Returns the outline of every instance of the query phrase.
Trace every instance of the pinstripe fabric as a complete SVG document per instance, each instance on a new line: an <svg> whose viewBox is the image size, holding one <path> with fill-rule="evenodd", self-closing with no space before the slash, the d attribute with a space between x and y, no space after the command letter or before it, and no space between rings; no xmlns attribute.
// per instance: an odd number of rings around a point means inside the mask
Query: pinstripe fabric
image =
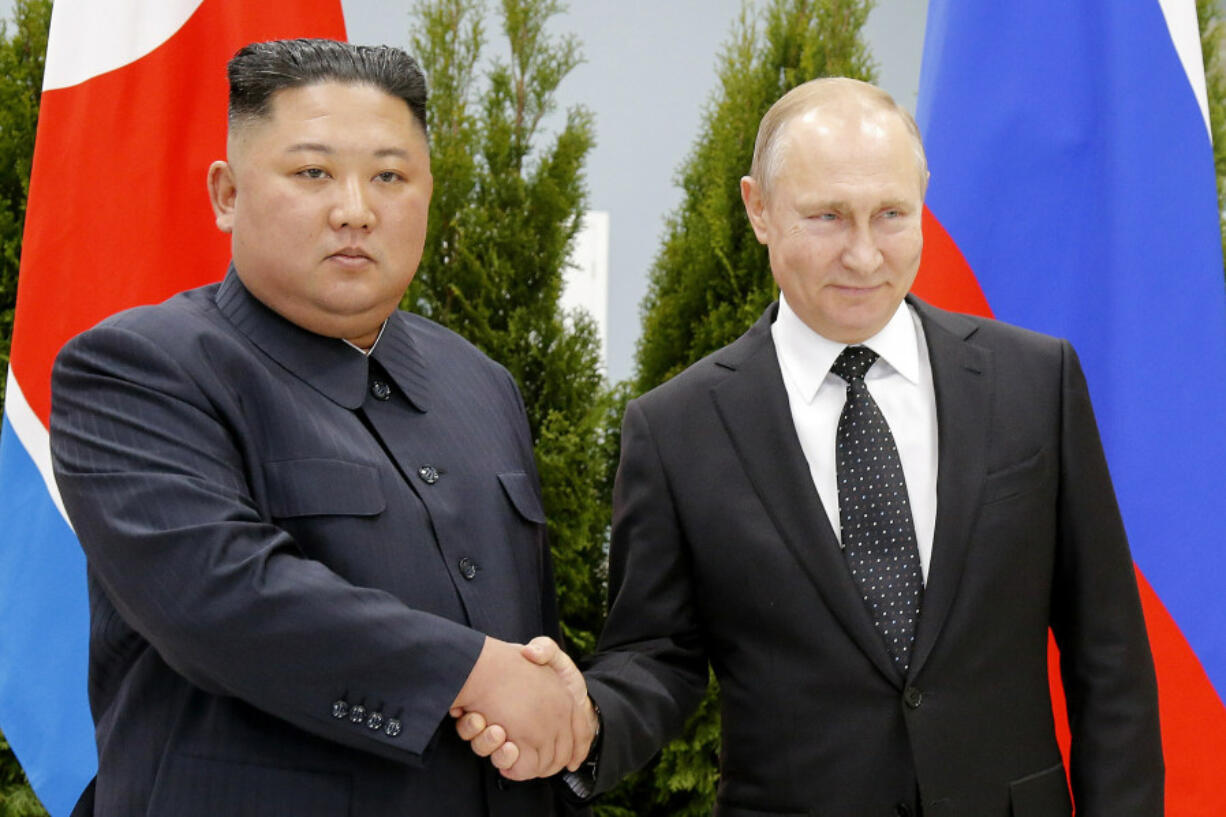
<svg viewBox="0 0 1226 817"><path fill-rule="evenodd" d="M393 314L370 361L339 340L317 336L285 321L250 296L232 270L223 282L111 318L67 344L54 369L51 440L58 483L88 559L91 606L90 694L100 752L97 815L388 814L551 814L553 794L545 784L506 787L455 737L445 713L480 651L482 632L519 642L557 627L537 478L521 401L510 375L457 336L416 315ZM386 393L370 388L375 380L390 382Z"/></svg>

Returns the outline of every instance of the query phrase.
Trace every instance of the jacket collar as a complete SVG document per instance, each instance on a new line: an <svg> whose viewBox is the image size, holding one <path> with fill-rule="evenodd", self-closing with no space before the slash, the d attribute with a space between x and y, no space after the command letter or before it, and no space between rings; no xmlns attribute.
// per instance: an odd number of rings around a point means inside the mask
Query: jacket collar
<svg viewBox="0 0 1226 817"><path fill-rule="evenodd" d="M257 299L245 288L232 264L214 296L219 311L237 330L277 363L332 401L351 410L359 408L365 400L370 368L368 357L341 340L313 333L287 320ZM397 311L391 315L371 355L419 410L428 410L429 379L425 360L411 334L408 315Z"/></svg>

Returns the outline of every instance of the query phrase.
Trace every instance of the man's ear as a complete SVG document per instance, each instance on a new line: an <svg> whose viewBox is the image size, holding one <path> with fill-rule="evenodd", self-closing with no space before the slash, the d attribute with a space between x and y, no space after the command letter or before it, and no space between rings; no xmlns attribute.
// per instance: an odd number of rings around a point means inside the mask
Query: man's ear
<svg viewBox="0 0 1226 817"><path fill-rule="evenodd" d="M237 188L232 167L227 162L218 160L209 166L207 181L210 201L215 215L216 226L221 232L231 234L233 229L235 204L237 195Z"/></svg>
<svg viewBox="0 0 1226 817"><path fill-rule="evenodd" d="M740 181L740 187L742 198L748 218L759 242L767 245L768 234L767 227L766 204L760 184L752 176L743 176Z"/></svg>

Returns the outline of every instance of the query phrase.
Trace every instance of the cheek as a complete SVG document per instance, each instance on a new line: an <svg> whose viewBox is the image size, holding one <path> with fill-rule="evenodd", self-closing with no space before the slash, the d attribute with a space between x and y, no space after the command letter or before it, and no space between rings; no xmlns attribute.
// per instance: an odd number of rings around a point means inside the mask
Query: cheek
<svg viewBox="0 0 1226 817"><path fill-rule="evenodd" d="M428 205L428 201L416 201L391 209L390 220L393 227L392 233L401 244L409 245L420 244L424 241L427 225Z"/></svg>
<svg viewBox="0 0 1226 817"><path fill-rule="evenodd" d="M913 228L899 231L895 234L886 236L881 245L883 253L898 261L909 261L918 258L922 252L923 240L922 232L918 225Z"/></svg>
<svg viewBox="0 0 1226 817"><path fill-rule="evenodd" d="M833 242L800 231L784 237L776 244L772 244L772 254L781 264L787 272L801 281L816 283L825 275L825 270L838 255L836 247Z"/></svg>
<svg viewBox="0 0 1226 817"><path fill-rule="evenodd" d="M243 205L241 215L247 230L255 238L270 245L286 245L302 247L317 230L316 224L319 220L309 202L304 202L301 197L267 192L263 196L250 198Z"/></svg>

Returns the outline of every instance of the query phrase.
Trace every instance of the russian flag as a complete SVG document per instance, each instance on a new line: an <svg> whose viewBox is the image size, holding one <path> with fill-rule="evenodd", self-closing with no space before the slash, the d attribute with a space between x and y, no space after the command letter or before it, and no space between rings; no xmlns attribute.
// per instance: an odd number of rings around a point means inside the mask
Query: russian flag
<svg viewBox="0 0 1226 817"><path fill-rule="evenodd" d="M48 435L51 364L64 342L113 312L135 305L158 302L178 291L220 279L229 257L228 240L215 229L204 182L210 161L225 157L226 61L247 42L295 36L346 37L340 0L55 0L25 228L12 349L0 442L0 703L0 725L49 813L67 816L97 767L86 689L88 618L84 559L62 507L51 471Z"/></svg>
<svg viewBox="0 0 1226 817"><path fill-rule="evenodd" d="M1194 0L1037 0L1008 4L992 0L930 0L918 112L932 173L927 203L925 259L915 289L923 298L1071 339L1082 359L1138 571L1157 668L1167 772L1167 814L1182 816L1220 814L1220 782L1226 750L1226 512L1226 290L1204 78Z"/></svg>

